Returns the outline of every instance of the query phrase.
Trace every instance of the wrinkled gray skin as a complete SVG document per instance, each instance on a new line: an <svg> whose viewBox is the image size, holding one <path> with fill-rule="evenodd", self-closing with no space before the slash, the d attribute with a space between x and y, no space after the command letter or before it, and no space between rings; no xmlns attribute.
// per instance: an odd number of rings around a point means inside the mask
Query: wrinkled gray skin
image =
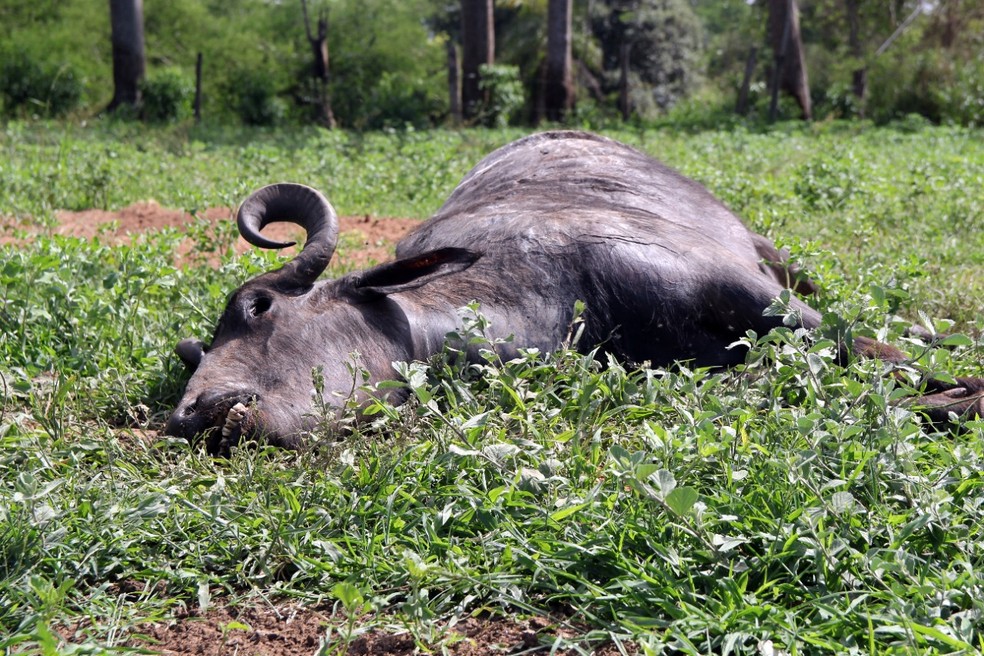
<svg viewBox="0 0 984 656"><path fill-rule="evenodd" d="M299 222L310 232L303 252L283 268L248 281L231 296L209 348L187 339L176 350L188 365L197 368L165 431L191 439L205 435L210 452L222 452L243 436L263 438L272 443L295 448L314 423L312 369L323 369L326 404L339 407L361 384L396 378L391 362L424 359L441 350L447 333L459 327L458 308L476 300L491 325L491 337L514 337L500 349L507 358L518 348L558 349L569 332L575 300L587 303L582 349L600 348L625 361L660 366L687 360L699 366L727 366L743 362L744 350L728 346L749 329L765 334L782 320L762 313L787 285L808 294L814 287L787 264L769 240L751 232L706 189L634 149L603 137L577 132L549 132L521 139L488 155L464 178L438 213L397 244L396 261L334 280L315 280L328 264L338 235L333 210L318 193L300 186L281 185L272 204L263 199L250 211L251 196L240 213L240 229L251 242L266 247L284 246L264 239L257 231L272 220L297 220L291 213L313 215ZM948 413L981 412L981 379L959 379L956 386L930 381L924 403L943 421ZM904 354L889 346L858 338L851 351L900 362ZM795 297L791 303L807 328L819 326L820 314ZM234 403L247 405L245 419L221 438L221 428ZM352 380L353 352L370 379ZM295 186L308 194L299 202L291 196Z"/></svg>

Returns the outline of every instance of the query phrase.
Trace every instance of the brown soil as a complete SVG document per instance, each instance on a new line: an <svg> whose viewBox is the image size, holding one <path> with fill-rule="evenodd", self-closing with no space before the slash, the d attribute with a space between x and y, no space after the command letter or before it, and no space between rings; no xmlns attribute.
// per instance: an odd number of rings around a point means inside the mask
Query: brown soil
<svg viewBox="0 0 984 656"><path fill-rule="evenodd" d="M321 653L361 656L397 656L433 652L464 656L485 656L526 653L550 653L552 643L559 638L573 639L585 630L572 628L571 619L534 617L529 619L480 616L465 618L438 635L417 639L404 628L360 630L365 626L387 626L386 620L366 618L357 623L353 636L344 638L345 619L333 613L331 607L308 607L294 602L260 601L236 606L215 602L205 615L177 611L170 620L140 626L127 646L168 656L216 656L233 653L242 656L292 656ZM108 244L128 243L139 234L167 229L186 232L198 219L182 211L165 208L152 201L136 203L118 211L88 210L79 212L59 211L51 230L57 234L98 239ZM365 266L391 258L395 243L420 221L409 219L366 216L340 218L342 236L337 256L345 266ZM40 227L0 218L0 245L22 243L41 231ZM298 240L304 233L291 224L272 224L263 233L275 240ZM217 231L223 221L233 221L233 212L227 208L211 208L197 215L212 224L209 229ZM199 257L194 240L187 236L178 248L178 264ZM58 633L68 644L85 641L84 627L64 627ZM609 656L621 653L613 644L595 646L594 653ZM251 247L239 237L236 249L242 253ZM214 264L218 259L214 253L205 255L205 260ZM592 651L592 645L581 643L581 653ZM630 644L629 653L637 653Z"/></svg>
<svg viewBox="0 0 984 656"><path fill-rule="evenodd" d="M343 654L351 656L400 656L432 652L463 656L502 656L506 654L550 653L552 644L558 639L575 640L583 633L566 618L536 617L525 619L482 616L464 618L434 635L416 637L405 628L367 630L360 628L368 624L387 625L386 618L361 618L349 632L344 616L333 613L330 607L306 607L297 603L274 604L260 602L244 606L216 605L203 615L190 612L177 613L171 621L139 626L126 646L158 653L164 656L222 656L229 653L244 656L295 656L303 654ZM581 653L592 651L600 656L613 656L620 653L614 644L592 644L578 640ZM72 642L71 633L83 633L76 630L59 631L67 641ZM576 653L572 650L558 650L552 653L564 655ZM636 654L635 645L626 645L628 654Z"/></svg>
<svg viewBox="0 0 984 656"><path fill-rule="evenodd" d="M162 207L154 201L145 201L132 204L118 211L92 210L55 212L56 224L50 229L56 234L86 238L97 237L105 243L129 243L136 234L171 229L186 232L199 221L186 212ZM337 256L348 266L359 267L381 262L391 258L395 243L420 222L413 219L364 216L340 216L341 238ZM11 219L0 218L0 245L20 242L41 231L38 225L19 223ZM303 230L293 224L273 223L263 231L266 236L279 241L303 241ZM208 209L198 214L197 218L209 222L211 234L216 234L223 222L234 222L233 210L219 207ZM190 257L196 257L194 241L186 237L178 247L178 264L184 263ZM253 247L239 237L235 249L241 253ZM205 255L205 260L213 264L218 261L215 253Z"/></svg>

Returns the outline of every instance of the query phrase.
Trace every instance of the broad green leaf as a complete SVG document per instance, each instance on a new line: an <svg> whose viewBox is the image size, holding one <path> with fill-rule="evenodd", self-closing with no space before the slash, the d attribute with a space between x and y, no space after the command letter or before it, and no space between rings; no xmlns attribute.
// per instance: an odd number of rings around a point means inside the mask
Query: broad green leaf
<svg viewBox="0 0 984 656"><path fill-rule="evenodd" d="M660 466L656 464L641 464L636 467L634 474L639 481L644 481L656 473L660 470Z"/></svg>
<svg viewBox="0 0 984 656"><path fill-rule="evenodd" d="M652 478L656 483L660 492L664 499L669 495L676 486L675 476L670 471L663 469L659 469Z"/></svg>
<svg viewBox="0 0 984 656"><path fill-rule="evenodd" d="M948 634L939 628L927 626L913 622L906 625L916 633L943 643L953 649L966 653L972 653L976 651L975 646Z"/></svg>
<svg viewBox="0 0 984 656"><path fill-rule="evenodd" d="M854 496L848 491L837 491L831 497L831 508L836 513L848 513L853 512L856 508L856 501Z"/></svg>
<svg viewBox="0 0 984 656"><path fill-rule="evenodd" d="M962 334L952 334L943 338L939 343L943 346L953 347L958 346L967 347L971 347L975 344L970 338Z"/></svg>
<svg viewBox="0 0 984 656"><path fill-rule="evenodd" d="M698 498L698 494L696 490L688 486L682 486L675 488L666 495L665 502L677 515L682 516L689 512L692 509Z"/></svg>
<svg viewBox="0 0 984 656"><path fill-rule="evenodd" d="M628 465L631 460L631 455L626 449L619 445L617 444L610 447L610 453L613 459L617 462L624 465Z"/></svg>
<svg viewBox="0 0 984 656"><path fill-rule="evenodd" d="M585 503L582 503L562 508L550 514L550 518L555 521L560 521L566 518L589 506Z"/></svg>
<svg viewBox="0 0 984 656"><path fill-rule="evenodd" d="M354 610L364 603L364 598L358 587L348 581L343 581L336 584L332 587L332 595L341 602L346 609L350 611Z"/></svg>

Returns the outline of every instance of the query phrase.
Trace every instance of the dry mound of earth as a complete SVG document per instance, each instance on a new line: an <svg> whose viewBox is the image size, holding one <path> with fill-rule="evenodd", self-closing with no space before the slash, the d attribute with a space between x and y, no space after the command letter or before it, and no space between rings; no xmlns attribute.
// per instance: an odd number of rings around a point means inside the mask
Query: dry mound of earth
<svg viewBox="0 0 984 656"><path fill-rule="evenodd" d="M153 201L143 201L115 210L56 211L56 224L50 230L56 234L86 238L98 237L106 243L128 243L134 234L171 229L183 232L205 220L218 229L223 222L234 222L234 210L222 207L210 208L194 216L180 210L166 208ZM385 261L391 257L394 244L420 222L414 219L364 216L340 216L341 243L339 254L348 265L359 266ZM29 235L37 233L42 229L34 225L20 224L10 219L0 219L0 244L15 243L24 238L17 233ZM293 224L273 223L264 230L264 234L275 240L303 242L303 230ZM193 241L185 238L177 250L181 256L188 255L193 248ZM252 247L239 237L236 248L239 253Z"/></svg>

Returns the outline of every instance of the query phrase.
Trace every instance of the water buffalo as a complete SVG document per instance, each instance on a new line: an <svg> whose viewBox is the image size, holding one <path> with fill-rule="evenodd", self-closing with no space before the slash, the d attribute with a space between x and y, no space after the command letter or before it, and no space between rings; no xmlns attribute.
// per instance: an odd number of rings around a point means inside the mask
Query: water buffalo
<svg viewBox="0 0 984 656"><path fill-rule="evenodd" d="M786 286L809 292L813 286L786 263L769 240L752 232L705 188L633 148L603 137L580 132L554 131L523 138L490 154L466 175L439 212L398 243L395 260L332 280L318 280L334 253L338 232L336 213L320 192L300 184L275 184L257 191L244 202L238 213L239 232L253 245L268 248L286 247L259 234L265 224L292 220L308 232L303 250L283 267L248 281L231 295L209 347L191 338L178 344L177 354L195 370L165 432L189 438L204 435L210 451L220 451L243 436L262 437L273 444L294 447L314 423L312 370L323 372L325 403L338 407L364 384L396 377L391 362L425 359L441 350L447 334L460 326L458 309L476 300L491 325L491 337L513 338L499 347L507 358L526 346L546 351L558 348L568 334L576 300L587 303L580 347L609 353L627 362L660 365L689 360L697 366L727 366L743 362L745 352L728 346L751 329L762 335L781 323L781 318L762 314ZM982 413L984 379L958 379L956 385L930 381L922 401L932 419L946 420L948 413ZM857 354L903 362L905 356L893 347L859 337L850 348ZM819 313L794 296L790 303L807 329L820 325ZM355 352L369 379L353 381L352 356Z"/></svg>

